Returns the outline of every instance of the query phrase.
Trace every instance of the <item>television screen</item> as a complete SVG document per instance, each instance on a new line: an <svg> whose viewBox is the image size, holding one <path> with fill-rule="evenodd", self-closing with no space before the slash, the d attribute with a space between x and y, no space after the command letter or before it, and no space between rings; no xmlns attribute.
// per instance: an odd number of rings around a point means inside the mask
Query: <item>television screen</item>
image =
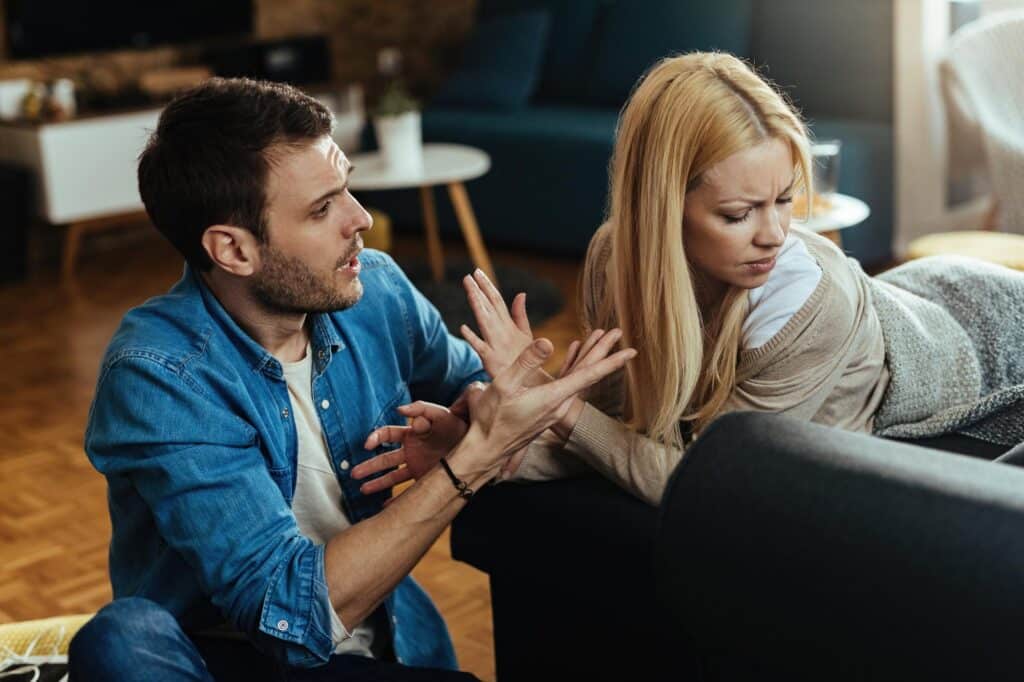
<svg viewBox="0 0 1024 682"><path fill-rule="evenodd" d="M149 3L138 0L6 0L4 4L9 58L15 59L29 58L123 48L140 48L162 44L194 42L217 37L245 36L251 33L253 20L252 0L172 0Z"/></svg>

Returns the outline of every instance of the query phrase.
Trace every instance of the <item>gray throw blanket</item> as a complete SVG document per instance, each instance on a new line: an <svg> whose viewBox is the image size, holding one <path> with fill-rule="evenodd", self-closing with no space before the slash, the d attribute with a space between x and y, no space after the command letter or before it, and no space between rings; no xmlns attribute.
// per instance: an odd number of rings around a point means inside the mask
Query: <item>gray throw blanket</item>
<svg viewBox="0 0 1024 682"><path fill-rule="evenodd" d="M875 417L874 432L880 436L899 438L923 438L956 432L1009 447L1024 441L1024 273L972 259L956 257L933 257L907 263L871 280L875 305L885 338L886 358L891 377L883 402Z"/></svg>

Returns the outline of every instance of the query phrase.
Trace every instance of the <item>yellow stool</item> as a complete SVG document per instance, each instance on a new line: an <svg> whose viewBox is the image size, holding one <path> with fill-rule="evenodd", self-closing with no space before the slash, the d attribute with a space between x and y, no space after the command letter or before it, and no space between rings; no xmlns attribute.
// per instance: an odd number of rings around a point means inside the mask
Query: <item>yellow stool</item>
<svg viewBox="0 0 1024 682"><path fill-rule="evenodd" d="M391 221L387 215L375 209L367 209L373 219L373 229L362 233L363 242L365 247L387 252L392 248L392 242Z"/></svg>
<svg viewBox="0 0 1024 682"><path fill-rule="evenodd" d="M0 660L6 655L29 656L63 655L67 653L70 641L82 626L91 618L94 614L81 614L83 615L62 616L38 620L26 621L0 625Z"/></svg>
<svg viewBox="0 0 1024 682"><path fill-rule="evenodd" d="M958 231L954 232L927 235L913 240L908 246L907 257L913 259L938 255L959 255L971 257L1019 270L1024 270L1024 235L982 231Z"/></svg>

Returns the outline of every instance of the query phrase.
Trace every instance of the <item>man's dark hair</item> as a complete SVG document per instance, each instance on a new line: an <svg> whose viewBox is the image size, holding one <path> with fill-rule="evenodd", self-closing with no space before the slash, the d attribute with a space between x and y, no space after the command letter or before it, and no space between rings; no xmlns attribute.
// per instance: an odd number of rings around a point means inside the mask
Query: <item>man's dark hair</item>
<svg viewBox="0 0 1024 682"><path fill-rule="evenodd" d="M156 128L140 157L138 172L139 191L151 221L192 266L206 272L213 265L202 246L201 236L210 225L225 224L249 229L262 243L266 231L265 208L267 179L271 162L270 151L275 145L308 143L331 132L334 118L325 106L291 86L263 81L213 78L177 97L163 110Z"/></svg>

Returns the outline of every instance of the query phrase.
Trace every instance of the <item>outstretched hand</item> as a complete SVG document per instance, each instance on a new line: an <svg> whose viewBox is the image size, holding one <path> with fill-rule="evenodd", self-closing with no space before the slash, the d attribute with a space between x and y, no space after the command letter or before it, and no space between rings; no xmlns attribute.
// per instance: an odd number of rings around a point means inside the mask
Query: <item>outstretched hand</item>
<svg viewBox="0 0 1024 682"><path fill-rule="evenodd" d="M482 337L478 335L464 323L460 328L461 334L480 357L485 369L494 378L512 364L533 340L533 336L526 312L526 293L519 293L514 297L510 311L497 288L481 270L477 270L463 278L463 283L467 298Z"/></svg>

